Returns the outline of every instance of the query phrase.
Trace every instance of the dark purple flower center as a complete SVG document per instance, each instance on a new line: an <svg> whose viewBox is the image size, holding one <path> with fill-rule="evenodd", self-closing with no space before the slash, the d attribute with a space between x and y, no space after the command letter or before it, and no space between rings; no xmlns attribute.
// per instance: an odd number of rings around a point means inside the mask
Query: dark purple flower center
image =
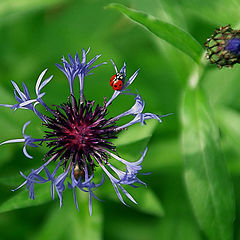
<svg viewBox="0 0 240 240"><path fill-rule="evenodd" d="M86 101L82 103L77 103L73 97L73 104L69 101L65 104L60 105L62 106L57 106L52 117L46 117L47 121L44 125L49 129L46 132L47 146L52 149L45 156L52 156L56 154L56 159L63 160L65 166L70 162L74 168L77 164L80 170L91 168L93 170L96 164L95 160L107 162L108 156L106 150L116 151L116 148L109 140L116 138L119 131L116 131L115 121L111 119L106 119L107 111L105 104L103 106L97 105L94 109L94 101Z"/></svg>
<svg viewBox="0 0 240 240"><path fill-rule="evenodd" d="M91 146L92 143L93 145L92 141L91 141L94 135L94 130L91 129L91 126L89 126L85 123L82 123L75 121L75 123L69 123L69 125L71 129L68 129L66 128L63 130L64 134L63 138L65 138L66 144L67 147L68 145L68 148L75 148L83 150L88 146Z"/></svg>

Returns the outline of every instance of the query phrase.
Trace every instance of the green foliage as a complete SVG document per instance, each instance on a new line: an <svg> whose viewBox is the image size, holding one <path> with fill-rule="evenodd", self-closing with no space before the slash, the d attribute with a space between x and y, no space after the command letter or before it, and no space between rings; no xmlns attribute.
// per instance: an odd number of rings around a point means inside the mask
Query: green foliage
<svg viewBox="0 0 240 240"><path fill-rule="evenodd" d="M32 11L36 9L39 9L49 7L49 6L58 4L64 1L64 0L19 0L2 0L0 3L0 11L1 21L5 20L5 18L8 18L12 16L16 16L16 15L20 14L20 15L28 11Z"/></svg>
<svg viewBox="0 0 240 240"><path fill-rule="evenodd" d="M32 206L36 206L44 203L48 201L50 201L51 197L50 190L49 192L50 187L48 184L44 184L37 187L36 190L38 193L35 200L30 200L28 196L28 192L26 189L22 191L22 190L19 191L11 194L13 195L9 197L0 207L0 212L4 212L21 208L31 207Z"/></svg>
<svg viewBox="0 0 240 240"><path fill-rule="evenodd" d="M118 199L110 182L106 181L103 187L95 193L103 202L93 199L93 215L89 217L88 206L88 194L78 193L77 197L80 211L76 210L71 190L65 189L62 209L58 210L59 204L57 197L53 202L51 198L50 184L35 185L36 200L29 200L28 192L25 188L14 192L10 191L22 183L23 179L19 174L20 170L26 174L40 166L46 149L40 148L28 150L35 158L31 160L25 158L22 152L22 143L1 146L0 174L0 216L1 240L20 239L93 239L140 240L144 239L179 240L230 240L239 239L240 195L239 181L240 171L240 103L239 99L240 85L240 71L237 65L232 69L219 70L214 66L210 66L204 58L203 44L216 27L231 23L233 28L239 25L239 1L180 0L125 0L122 4L96 0L39 0L35 1L19 0L2 0L0 4L0 52L0 103L14 104L13 89L10 80L16 81L20 87L22 80L30 88L30 94L34 94L35 81L43 69L48 68L48 75L53 74L54 78L46 87L45 101L49 104L60 104L68 98L68 84L62 73L56 69L55 62L60 63L62 56L90 47L89 59L100 52L102 56L98 62L105 61L110 63L96 70L92 76L88 76L84 85L86 98L95 100L100 104L112 95L109 79L114 71L109 59L113 59L118 67L127 62L127 77L140 67L139 75L131 86L132 90L136 89L146 102L146 111L160 114L175 113L163 119L161 125L154 120L148 121L146 125L137 124L121 134L114 142L117 146L117 151L125 160L136 161L147 145L149 150L143 163L143 172L151 172L151 175L138 177L149 185L133 189L127 189L137 201L137 206L124 198L130 207L123 206ZM9 109L0 107L0 142L10 139L21 137L21 128L26 121L32 121L27 133L34 137L42 136L43 128L31 112L18 110L14 113ZM109 117L119 114L131 107L134 101L132 96L119 96L109 108Z"/></svg>
<svg viewBox="0 0 240 240"><path fill-rule="evenodd" d="M107 7L116 9L125 14L131 19L136 22L143 25L145 27L151 32L158 36L161 39L163 39L171 44L188 55L194 60L198 63L200 62L201 52L202 54L202 48L200 44L189 34L183 30L171 24L162 21L154 17L143 12L138 11L128 8L123 5L119 4L111 4Z"/></svg>
<svg viewBox="0 0 240 240"><path fill-rule="evenodd" d="M210 107L201 91L197 89L187 89L184 96L182 113L183 131L183 150L185 162L185 179L187 188L191 202L200 225L205 232L209 239L233 239L233 228L232 223L234 219L234 207L235 207L232 187L221 152L219 144L219 135L218 130L212 116Z"/></svg>
<svg viewBox="0 0 240 240"><path fill-rule="evenodd" d="M133 208L138 211L160 217L165 215L164 214L164 210L162 204L156 195L150 188L146 188L142 187L134 191L131 189L129 189L129 193L130 191L134 197L135 201L136 199L137 204L131 204L131 208ZM102 191L102 198L111 200L115 202L119 202L119 200L116 196L112 194L113 187L109 184L104 188L104 191Z"/></svg>
<svg viewBox="0 0 240 240"><path fill-rule="evenodd" d="M102 239L103 223L103 217L101 209L98 203L94 204L94 215L91 217L89 217L88 206L88 199L85 198L85 196L79 196L79 204L81 207L81 212L76 211L75 206L73 203L72 195L71 197L68 193L65 198L65 206L59 213L57 206L51 207L50 211L47 215L47 220L43 225L37 232L33 238L34 240L55 239L57 240L60 239L62 240L70 237L70 239L74 240L78 240L79 238L89 240L94 239L98 240Z"/></svg>
<svg viewBox="0 0 240 240"><path fill-rule="evenodd" d="M121 133L117 139L113 141L115 145L120 146L124 145L128 145L135 142L143 140L149 140L150 136L151 137L155 130L158 123L157 121L148 121L148 123L147 125L143 127L140 123L132 126L129 130Z"/></svg>
<svg viewBox="0 0 240 240"><path fill-rule="evenodd" d="M232 144L237 148L235 149L239 149L240 139L240 127L239 129L240 123L240 113L235 110L226 107L222 108L224 107L217 109L216 114L217 120L218 118L219 125L224 134L230 138L232 142Z"/></svg>

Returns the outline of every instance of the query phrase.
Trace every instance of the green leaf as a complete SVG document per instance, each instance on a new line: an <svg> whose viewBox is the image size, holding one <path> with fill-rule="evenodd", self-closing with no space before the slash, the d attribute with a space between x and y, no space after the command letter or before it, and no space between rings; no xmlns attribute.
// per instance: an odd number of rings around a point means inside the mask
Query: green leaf
<svg viewBox="0 0 240 240"><path fill-rule="evenodd" d="M119 146L131 144L142 140L147 140L151 137L153 133L156 128L157 124L159 124L159 122L155 120L149 121L148 121L146 125L136 124L127 129L127 131L123 131L118 137L117 139L113 141L114 144L119 147Z"/></svg>
<svg viewBox="0 0 240 240"><path fill-rule="evenodd" d="M70 239L73 240L80 240L78 239L90 240L94 239L98 240L102 240L103 222L103 217L102 212L100 206L101 203L97 201L93 201L93 211L92 216L89 215L88 204L88 194L77 191L79 193L78 197L79 211L76 209L73 198L72 192L64 193L64 205L60 211L56 206L52 208L49 214L45 223L36 235L34 240L40 240L51 239L51 240L68 239L71 235Z"/></svg>
<svg viewBox="0 0 240 240"><path fill-rule="evenodd" d="M210 108L202 92L198 89L187 89L184 97L182 113L183 135L183 147L185 162L185 180L188 192L193 208L194 212L201 227L210 240L229 240L233 239L233 223L235 206L232 185L229 178L219 144L219 131L213 119Z"/></svg>
<svg viewBox="0 0 240 240"><path fill-rule="evenodd" d="M115 9L128 16L129 18L145 27L151 32L160 38L166 41L174 46L192 58L195 62L200 63L200 60L203 50L200 44L188 33L178 27L166 22L160 20L154 17L143 12L128 8L122 4L112 3L107 6L107 8L111 8Z"/></svg>
<svg viewBox="0 0 240 240"><path fill-rule="evenodd" d="M212 67L213 68L209 71L205 71L202 81L201 81L203 85L202 85L213 107L223 105L236 107L234 108L239 109L240 105L240 101L236 101L237 98L238 100L239 95L240 83L239 78L240 72L240 68L235 67L231 69L229 68L224 68L219 71L219 69Z"/></svg>
<svg viewBox="0 0 240 240"><path fill-rule="evenodd" d="M221 140L225 155L228 160L228 168L232 175L236 175L238 176L240 172L240 164L239 160L240 154L239 146L240 142L240 133L239 129L240 123L240 113L237 111L228 107L217 107L219 108L215 108L215 114L223 136Z"/></svg>
<svg viewBox="0 0 240 240"><path fill-rule="evenodd" d="M136 190L134 190L133 195L136 200L138 203L137 205L133 205L134 208L143 212L157 216L164 216L164 210L162 204L160 200L156 195L149 187L145 188L143 187L141 187Z"/></svg>
<svg viewBox="0 0 240 240"><path fill-rule="evenodd" d="M240 127L239 129L240 123L240 113L232 109L225 107L220 107L222 108L217 108L215 112L217 119L218 122L222 131L230 138L237 149L239 149L240 141Z"/></svg>
<svg viewBox="0 0 240 240"><path fill-rule="evenodd" d="M161 202L154 192L148 187L146 188L142 186L140 186L140 187L136 189L132 188L126 188L126 189L134 198L138 204L134 204L130 203L131 207L132 207L139 211L153 215L158 216L164 216L164 210ZM109 184L105 183L104 189L101 189L102 200L103 199L107 199L112 200L120 204L122 204L118 198L114 190L113 186L109 183ZM129 204L129 201L126 200L126 203ZM125 194L122 194L123 198L124 198Z"/></svg>
<svg viewBox="0 0 240 240"><path fill-rule="evenodd" d="M179 222L179 215L173 215L168 216L163 220L165 221L159 221L159 225L157 229L158 236L162 236L161 237L162 240L174 239L181 240L200 240L202 239L197 224L188 215L182 214L184 215L180 215L181 216L181 220ZM174 228L174 233L173 231Z"/></svg>
<svg viewBox="0 0 240 240"><path fill-rule="evenodd" d="M35 186L35 194L36 198L35 200L29 199L29 194L27 189L21 190L15 191L17 192L12 193L12 197L11 197L0 205L0 213L13 210L27 207L36 206L47 202L51 200L51 192L49 184L37 184L39 185ZM11 191L11 189L8 190Z"/></svg>
<svg viewBox="0 0 240 240"><path fill-rule="evenodd" d="M160 169L164 169L174 167L180 167L182 164L181 148L179 140L175 138L167 138L163 139L155 139L155 141L151 141L149 147L148 154L147 152L146 158L143 163L145 172L146 171L155 171L159 172Z"/></svg>
<svg viewBox="0 0 240 240"><path fill-rule="evenodd" d="M20 175L16 177L6 177L0 178L0 184L1 184L7 187L11 187L13 189L20 183L22 183L20 182L24 180L23 179Z"/></svg>

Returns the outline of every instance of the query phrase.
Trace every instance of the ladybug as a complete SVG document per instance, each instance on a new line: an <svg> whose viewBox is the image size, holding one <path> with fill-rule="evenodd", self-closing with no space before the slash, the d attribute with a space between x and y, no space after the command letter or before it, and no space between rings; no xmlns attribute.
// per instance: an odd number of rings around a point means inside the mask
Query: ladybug
<svg viewBox="0 0 240 240"><path fill-rule="evenodd" d="M117 73L113 75L110 80L110 84L113 88L113 90L117 90L120 91L122 89L123 85L123 74L121 73Z"/></svg>

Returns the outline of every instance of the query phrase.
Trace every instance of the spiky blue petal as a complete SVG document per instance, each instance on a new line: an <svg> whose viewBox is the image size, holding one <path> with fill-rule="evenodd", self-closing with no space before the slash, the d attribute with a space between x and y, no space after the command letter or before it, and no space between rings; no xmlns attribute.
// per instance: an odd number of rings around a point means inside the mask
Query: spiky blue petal
<svg viewBox="0 0 240 240"><path fill-rule="evenodd" d="M0 104L0 106L7 107L8 107L15 111L18 109L28 109L34 112L41 120L46 122L46 120L43 114L39 112L36 108L36 105L39 103L45 107L46 109L50 111L50 110L47 106L43 101L42 98L45 94L45 92L41 93L42 88L48 83L50 82L53 76L51 76L45 80L44 80L42 84L41 83L42 80L47 70L46 68L40 75L36 83L35 90L36 94L36 98L32 99L30 96L29 91L26 85L23 82L23 90L24 92L21 91L17 84L13 81L11 81L13 85L15 98L18 103L18 104L11 105L7 104Z"/></svg>
<svg viewBox="0 0 240 240"><path fill-rule="evenodd" d="M32 122L30 121L29 121L25 123L23 127L22 132L24 138L20 139L14 139L5 141L0 144L0 146L8 143L14 143L23 142L25 143L23 148L23 152L25 156L29 158L34 158L30 155L29 155L26 149L27 146L36 147L38 147L39 146L33 143L36 142L41 142L45 140L43 139L39 139L33 138L30 136L25 134L26 127Z"/></svg>

